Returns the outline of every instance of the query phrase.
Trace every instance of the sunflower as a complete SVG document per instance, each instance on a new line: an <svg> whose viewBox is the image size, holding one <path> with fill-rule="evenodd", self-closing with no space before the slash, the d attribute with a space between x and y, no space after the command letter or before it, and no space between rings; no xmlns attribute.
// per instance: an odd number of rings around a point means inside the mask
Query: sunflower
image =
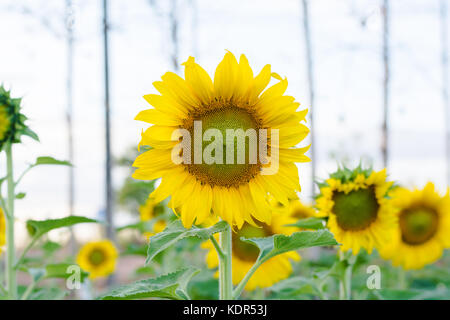
<svg viewBox="0 0 450 320"><path fill-rule="evenodd" d="M238 285L255 262L259 254L259 250L256 246L240 240L241 237L249 238L262 237L267 237L276 234L283 234L290 235L299 229L285 226L297 221L288 215L274 212L271 226L257 221L258 227L245 222L241 229L234 231L232 235L232 280L234 285ZM271 258L260 266L249 280L245 288L247 290L253 290L258 287L262 288L271 286L277 282L288 277L293 271L290 260L299 261L301 257L295 252L291 251ZM209 249L206 257L206 261L209 268L214 268L218 267L219 262L217 254L211 241L207 241L202 244L202 248Z"/></svg>
<svg viewBox="0 0 450 320"><path fill-rule="evenodd" d="M6 222L4 213L1 207L0 210L0 256L2 252L2 247L5 245L6 241Z"/></svg>
<svg viewBox="0 0 450 320"><path fill-rule="evenodd" d="M396 225L396 218L389 200L388 195L394 182L388 182L385 169L378 172L363 169L359 167L352 171L346 168L341 169L330 177L320 188L320 194L317 200L318 216L328 217L327 227L334 235L337 241L342 244L341 251L351 250L355 255L364 247L370 255L374 247L378 247L390 240L393 231Z"/></svg>
<svg viewBox="0 0 450 320"><path fill-rule="evenodd" d="M299 219L303 219L313 217L317 216L316 215L316 210L311 206L307 205L303 203L299 200L294 200L290 202L289 207L289 214L293 217Z"/></svg>
<svg viewBox="0 0 450 320"><path fill-rule="evenodd" d="M7 139L10 128L10 121L7 108L5 105L0 105L0 141L3 141L1 143Z"/></svg>
<svg viewBox="0 0 450 320"><path fill-rule="evenodd" d="M90 273L89 277L93 279L104 276L108 276L110 274L114 272L116 265L118 255L118 251L112 242L108 240L102 240L98 241L90 242L84 245L80 250L77 257L77 262L82 269Z"/></svg>
<svg viewBox="0 0 450 320"><path fill-rule="evenodd" d="M140 214L140 220L144 222L149 220L156 219L152 226L152 232L146 232L145 235L149 237L164 230L167 224L166 224L165 220L161 218L161 214L163 214L162 208L152 198L148 198L145 204L140 206L139 210Z"/></svg>
<svg viewBox="0 0 450 320"><path fill-rule="evenodd" d="M170 71L162 76L162 81L153 82L160 95L152 94L144 96L145 100L155 108L139 112L136 119L153 125L144 132L139 146L149 146L153 148L138 156L133 165L137 168L133 175L135 179L148 180L162 178L161 185L150 195L158 203L171 195L169 205L180 218L187 229L194 223L199 225L208 219L212 211L231 225L240 228L246 223L257 225L254 219L267 224L271 224L271 209L267 199L268 193L287 206L289 200L297 198L296 191L300 191L298 172L295 162L306 162L310 160L304 154L309 148L293 148L307 136L309 129L299 122L304 121L308 110L297 111L299 105L293 97L285 95L287 80L272 72L270 65L266 65L258 75L254 76L246 57L242 54L238 62L233 54L228 52L216 69L213 82L205 70L191 57L183 64L185 68L185 80ZM227 131L240 131L250 135L244 137L244 148L238 146L237 138L228 139ZM258 143L251 143L250 134L257 131L256 137L268 136L267 143L260 137ZM208 151L214 156L213 162L197 160ZM239 161L234 150L244 150L244 161ZM207 132L215 132L211 144L205 143ZM173 161L173 153L191 161ZM178 149L183 141L191 148L187 151ZM279 81L265 90L272 78ZM250 159L258 148L259 159ZM226 144L217 137L227 136ZM188 142L186 132L193 138ZM261 157L265 148L267 157ZM200 132L200 137L196 136L196 132Z"/></svg>
<svg viewBox="0 0 450 320"><path fill-rule="evenodd" d="M435 189L435 186L430 181L423 190L410 190L403 188L396 188L393 194L393 202L399 222L399 226L396 230L393 240L381 248L380 253L383 258L392 260L395 266L401 266L405 269L419 269L438 260L441 256L444 249L450 247L450 198L449 193L442 197Z"/></svg>
<svg viewBox="0 0 450 320"><path fill-rule="evenodd" d="M0 86L0 151L1 151L6 142L19 143L22 135L26 135L38 141L37 135L24 124L28 117L20 113L21 109L21 98L11 98L10 92L6 90L3 86Z"/></svg>

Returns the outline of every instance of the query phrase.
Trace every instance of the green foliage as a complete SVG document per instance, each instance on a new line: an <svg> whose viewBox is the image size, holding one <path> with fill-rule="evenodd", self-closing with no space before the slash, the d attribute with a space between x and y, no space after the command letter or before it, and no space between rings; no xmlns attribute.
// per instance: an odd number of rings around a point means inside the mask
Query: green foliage
<svg viewBox="0 0 450 320"><path fill-rule="evenodd" d="M47 264L45 267L45 271L44 278L55 278L66 279L72 275L72 274L67 272L68 268L74 265L71 263L57 263L55 264ZM89 273L84 271L81 269L80 276L80 281L83 282L88 277Z"/></svg>
<svg viewBox="0 0 450 320"><path fill-rule="evenodd" d="M99 299L106 300L126 300L152 298L162 298L176 300L185 300L189 299L187 288L189 282L192 277L200 271L194 268L186 268L175 272L155 278L142 280L119 287L99 297Z"/></svg>
<svg viewBox="0 0 450 320"><path fill-rule="evenodd" d="M56 219L40 220L42 221L34 220L28 220L26 224L29 234L35 238L38 238L48 232L55 229L72 226L76 224L83 223L98 223L98 221L96 220L80 216L70 216L64 218Z"/></svg>
<svg viewBox="0 0 450 320"><path fill-rule="evenodd" d="M302 249L319 246L329 246L338 244L329 230L319 230L317 231L304 231L296 232L289 236L279 234L270 237L260 238L241 238L241 240L252 244L258 247L260 251L258 260L261 264L273 257L287 252Z"/></svg>
<svg viewBox="0 0 450 320"><path fill-rule="evenodd" d="M325 227L325 219L313 217L308 217L310 218L301 219L296 222L296 223L288 225L286 226L298 227L298 228L314 230L324 229Z"/></svg>
<svg viewBox="0 0 450 320"><path fill-rule="evenodd" d="M150 238L150 242L148 248L147 255L146 264L150 262L156 255L181 240L185 238L192 237L196 237L205 240L209 239L213 234L224 231L228 225L225 221L221 221L211 227L207 228L199 228L194 226L189 229L185 229L182 224L181 220L177 220L172 223L163 231L151 237Z"/></svg>
<svg viewBox="0 0 450 320"><path fill-rule="evenodd" d="M68 161L62 160L58 160L52 157L48 156L42 156L37 158L34 164L32 164L32 166L45 165L57 165L72 166L72 164Z"/></svg>
<svg viewBox="0 0 450 320"><path fill-rule="evenodd" d="M15 198L18 199L23 199L26 195L26 193L21 192L17 194L16 194Z"/></svg>
<svg viewBox="0 0 450 320"><path fill-rule="evenodd" d="M364 175L367 179L370 176L373 171L372 167L366 168L368 169L363 169L361 162L354 170L350 169L345 166L339 167L337 171L334 173L330 174L330 177L336 179L336 180L340 180L344 183L347 182L352 181L360 174Z"/></svg>

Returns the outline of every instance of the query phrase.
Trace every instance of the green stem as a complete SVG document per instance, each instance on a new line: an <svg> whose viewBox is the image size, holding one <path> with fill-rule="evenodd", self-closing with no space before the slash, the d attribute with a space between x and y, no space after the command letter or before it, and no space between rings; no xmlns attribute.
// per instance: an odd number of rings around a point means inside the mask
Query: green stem
<svg viewBox="0 0 450 320"><path fill-rule="evenodd" d="M23 261L25 257L28 252L34 245L39 238L40 237L33 237L33 238L27 246L23 251L19 259L17 259L17 261L15 265L14 266L15 269L17 270L20 265Z"/></svg>
<svg viewBox="0 0 450 320"><path fill-rule="evenodd" d="M7 166L7 182L8 194L7 203L8 209L6 234L7 232L7 253L6 262L7 284L8 291L10 298L15 299L17 298L17 288L15 264L15 256L14 233L14 211L15 187L13 175L12 145L11 142L7 142L5 150L6 154Z"/></svg>
<svg viewBox="0 0 450 320"><path fill-rule="evenodd" d="M345 270L340 280L339 290L340 296L340 300L350 300L351 298L351 289L352 277L353 261L349 261L352 259L347 258L344 253L341 251L339 253L340 260L346 264Z"/></svg>
<svg viewBox="0 0 450 320"><path fill-rule="evenodd" d="M247 273L236 288L233 293L233 298L237 300L243 291L247 283L250 279L254 273L259 267L261 264L260 260L258 259L249 270Z"/></svg>
<svg viewBox="0 0 450 320"><path fill-rule="evenodd" d="M405 290L407 287L407 276L406 272L402 267L398 267L398 286L400 290Z"/></svg>
<svg viewBox="0 0 450 320"><path fill-rule="evenodd" d="M21 298L21 300L27 300L27 299L32 292L34 288L36 285L36 281L32 281L32 283L28 286L26 290L23 294Z"/></svg>
<svg viewBox="0 0 450 320"><path fill-rule="evenodd" d="M233 299L232 269L232 233L231 228L228 224L226 230L220 233L220 243L222 255L218 252L219 258L219 296L220 300L229 300Z"/></svg>

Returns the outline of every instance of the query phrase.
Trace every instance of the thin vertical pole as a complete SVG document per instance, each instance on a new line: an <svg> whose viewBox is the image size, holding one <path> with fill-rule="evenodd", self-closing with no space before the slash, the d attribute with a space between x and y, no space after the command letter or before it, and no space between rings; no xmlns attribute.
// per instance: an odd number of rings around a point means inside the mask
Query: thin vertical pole
<svg viewBox="0 0 450 320"><path fill-rule="evenodd" d="M382 143L381 147L383 162L383 166L387 169L389 158L389 136L388 127L389 115L389 111L390 67L389 27L390 12L389 11L389 0L383 0L381 11L383 19L383 27L382 44L383 48L382 52L383 62L383 71L384 75L383 80L383 114L382 137Z"/></svg>
<svg viewBox="0 0 450 320"><path fill-rule="evenodd" d="M111 170L112 172L111 149L111 138L110 115L110 97L109 82L110 78L109 69L109 44L108 33L109 29L108 20L108 0L103 0L103 36L104 58L104 85L105 119L105 133L106 155L106 170L105 174L106 204L106 234L108 238L112 239L114 238L113 209L113 202L112 179Z"/></svg>
<svg viewBox="0 0 450 320"><path fill-rule="evenodd" d="M310 108L309 112L310 116L310 137L311 145L310 149L311 161L311 191L313 197L315 194L316 163L317 161L315 151L316 144L315 143L314 111L315 95L314 79L313 68L312 49L311 40L310 25L309 16L309 6L308 0L302 0L303 14L303 26L305 46L306 50L307 70L307 77L309 89L309 94Z"/></svg>
<svg viewBox="0 0 450 320"><path fill-rule="evenodd" d="M449 89L448 59L448 15L447 0L440 0L440 8L441 42L441 54L442 76L442 94L444 110L445 120L445 141L446 163L446 180L447 186L450 186L450 105L448 89Z"/></svg>
<svg viewBox="0 0 450 320"><path fill-rule="evenodd" d="M74 21L74 13L72 0L66 0L66 24L67 58L66 93L67 97L66 118L67 125L68 153L70 163L74 164L74 153L73 130L73 73L74 41L73 31ZM74 179L74 166L68 166L69 174L69 186L68 191L69 205L69 215L73 216L74 212L75 193L74 186L75 184ZM73 231L71 228L71 235L70 246L73 254L75 251L75 241Z"/></svg>
<svg viewBox="0 0 450 320"><path fill-rule="evenodd" d="M178 53L179 55L178 33L178 27L177 6L177 0L172 0L172 5L171 9L170 14L171 35L172 49L172 54L171 58L174 70L178 73L179 67L179 61Z"/></svg>

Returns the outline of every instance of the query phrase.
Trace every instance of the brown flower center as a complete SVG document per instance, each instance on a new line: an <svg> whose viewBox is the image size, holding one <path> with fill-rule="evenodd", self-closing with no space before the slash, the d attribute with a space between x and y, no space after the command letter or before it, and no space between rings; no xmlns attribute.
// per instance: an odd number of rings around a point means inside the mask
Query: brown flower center
<svg viewBox="0 0 450 320"><path fill-rule="evenodd" d="M96 266L100 265L105 261L106 257L106 255L104 251L100 249L96 249L92 250L89 256L89 260L92 265Z"/></svg>
<svg viewBox="0 0 450 320"><path fill-rule="evenodd" d="M352 191L348 193L340 192L335 192L333 196L334 205L332 211L336 215L338 224L342 229L352 231L364 230L376 220L378 214L379 206L375 192L375 188L372 186L368 188Z"/></svg>
<svg viewBox="0 0 450 320"><path fill-rule="evenodd" d="M268 226L263 224L261 227L256 227L249 224L245 223L242 227L237 233L233 232L232 239L232 246L233 254L237 256L240 259L246 261L255 262L259 254L259 249L254 245L240 240L241 237L250 238L254 238L265 237L269 236L273 234Z"/></svg>
<svg viewBox="0 0 450 320"><path fill-rule="evenodd" d="M184 127L191 133L191 164L185 164L187 171L194 176L201 182L212 186L235 187L247 183L259 173L261 169L261 165L258 155L258 134L261 127L259 121L252 110L238 107L230 104L206 109L191 115ZM200 151L195 149L195 138L194 121L201 121L201 132L202 140L201 149L202 159L200 163L197 163L194 153ZM206 131L216 132L206 140L204 135ZM256 152L256 163L250 156ZM240 160L239 154L244 155L244 161ZM222 136L221 141L217 139L217 135ZM249 137L256 137L256 142ZM243 134L239 137L239 131ZM214 160L209 161L206 157ZM232 132L237 133L232 135Z"/></svg>
<svg viewBox="0 0 450 320"><path fill-rule="evenodd" d="M399 221L403 242L412 245L419 245L424 243L431 239L437 233L439 218L437 213L434 209L423 207L418 207L407 209L402 211L399 217Z"/></svg>

